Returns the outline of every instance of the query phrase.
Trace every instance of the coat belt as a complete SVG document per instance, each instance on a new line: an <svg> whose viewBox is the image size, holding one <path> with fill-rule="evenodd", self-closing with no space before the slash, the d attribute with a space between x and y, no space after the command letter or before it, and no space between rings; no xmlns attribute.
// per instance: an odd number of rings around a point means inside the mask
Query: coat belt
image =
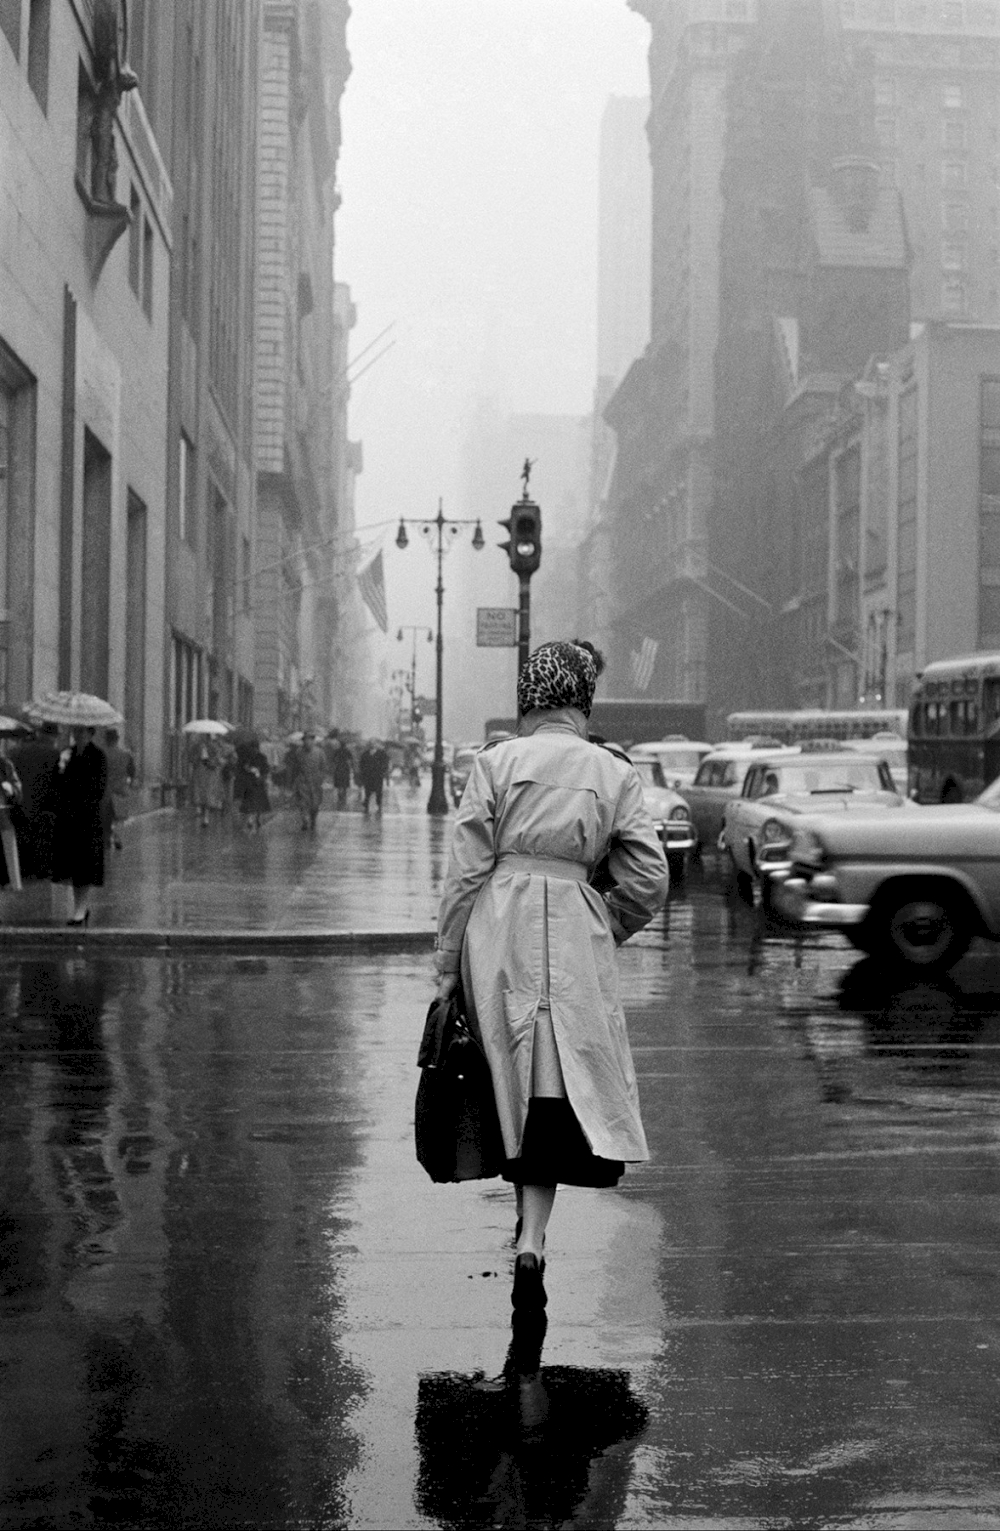
<svg viewBox="0 0 1000 1531"><path fill-rule="evenodd" d="M590 875L590 869L587 865L567 859L510 853L503 853L498 858L497 869L502 868L587 883Z"/></svg>

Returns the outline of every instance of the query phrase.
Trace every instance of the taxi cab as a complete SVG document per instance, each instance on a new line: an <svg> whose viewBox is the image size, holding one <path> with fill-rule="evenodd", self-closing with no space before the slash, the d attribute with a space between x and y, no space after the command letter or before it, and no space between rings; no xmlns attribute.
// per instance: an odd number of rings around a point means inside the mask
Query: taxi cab
<svg viewBox="0 0 1000 1531"><path fill-rule="evenodd" d="M741 795L748 771L758 760L777 759L800 754L797 746L755 745L745 743L717 745L702 761L691 785L681 788L682 794L689 807L697 846L715 848L722 829L725 809L728 803Z"/></svg>

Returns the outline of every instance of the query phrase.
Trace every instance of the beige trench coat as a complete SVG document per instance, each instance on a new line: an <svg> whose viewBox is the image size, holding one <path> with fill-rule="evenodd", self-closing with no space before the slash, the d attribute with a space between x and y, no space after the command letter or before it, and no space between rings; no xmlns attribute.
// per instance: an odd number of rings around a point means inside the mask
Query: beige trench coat
<svg viewBox="0 0 1000 1531"><path fill-rule="evenodd" d="M438 925L438 965L443 972L462 968L465 990L489 1060L507 1157L518 1157L530 1099L535 1022L540 1006L548 1002L566 1093L593 1153L602 1158L635 1162L649 1157L640 1116L637 1086L620 999L615 946L648 923L664 903L669 881L663 850L645 808L638 774L626 759L586 740L586 719L574 709L528 715L520 736L488 747L478 755L459 808ZM609 850L613 889L603 896L582 880ZM535 871L523 858L541 858Z"/></svg>

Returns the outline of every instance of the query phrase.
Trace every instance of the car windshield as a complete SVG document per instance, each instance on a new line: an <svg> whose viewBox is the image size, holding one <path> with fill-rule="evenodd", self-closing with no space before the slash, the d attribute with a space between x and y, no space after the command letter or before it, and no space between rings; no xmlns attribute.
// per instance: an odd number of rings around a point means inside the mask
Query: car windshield
<svg viewBox="0 0 1000 1531"><path fill-rule="evenodd" d="M776 777L779 785L773 789L780 793L803 794L885 790L876 761L825 761L814 757L809 763L799 762L767 773Z"/></svg>
<svg viewBox="0 0 1000 1531"><path fill-rule="evenodd" d="M661 767L658 761L648 760L640 760L634 763L636 769L644 786L648 787L665 788L666 784Z"/></svg>

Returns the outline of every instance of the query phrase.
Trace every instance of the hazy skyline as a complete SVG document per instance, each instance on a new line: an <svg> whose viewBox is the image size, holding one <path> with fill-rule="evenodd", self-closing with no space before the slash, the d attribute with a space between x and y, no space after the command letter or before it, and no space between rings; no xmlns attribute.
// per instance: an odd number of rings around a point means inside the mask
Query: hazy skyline
<svg viewBox="0 0 1000 1531"><path fill-rule="evenodd" d="M598 131L608 96L646 94L648 26L620 0L355 0L348 33L353 69L344 99L336 262L337 279L349 284L360 315L350 352L354 356L393 320L395 347L354 386L350 434L364 443L364 471L358 483L358 526L397 516L433 515L441 495L448 514L503 515L505 508L462 505L462 448L478 397L487 396L512 413L587 413L596 377ZM432 619L430 589L425 593L412 554L398 555L389 539L385 552L390 624ZM510 497L517 493L519 463L511 463ZM482 559L503 559L488 548Z"/></svg>

